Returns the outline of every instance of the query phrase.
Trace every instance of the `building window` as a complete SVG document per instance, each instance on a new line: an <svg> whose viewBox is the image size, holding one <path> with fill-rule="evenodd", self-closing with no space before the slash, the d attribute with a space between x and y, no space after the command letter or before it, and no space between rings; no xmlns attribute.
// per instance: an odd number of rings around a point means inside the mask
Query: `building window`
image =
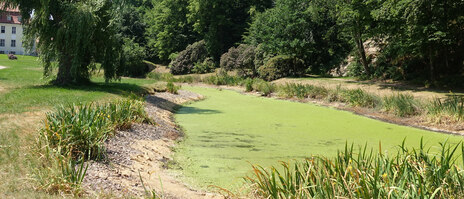
<svg viewBox="0 0 464 199"><path fill-rule="evenodd" d="M0 54L5 54L5 51L0 51Z"/></svg>
<svg viewBox="0 0 464 199"><path fill-rule="evenodd" d="M11 47L16 47L16 40L11 40Z"/></svg>
<svg viewBox="0 0 464 199"><path fill-rule="evenodd" d="M14 51L10 51L9 54L16 54L16 52Z"/></svg>
<svg viewBox="0 0 464 199"><path fill-rule="evenodd" d="M16 34L16 27L12 27L12 34Z"/></svg>
<svg viewBox="0 0 464 199"><path fill-rule="evenodd" d="M0 29L1 33L5 33L5 26L1 26L1 31Z"/></svg>
<svg viewBox="0 0 464 199"><path fill-rule="evenodd" d="M11 21L12 20L12 16L10 15L8 15L7 18L8 21Z"/></svg>
<svg viewBox="0 0 464 199"><path fill-rule="evenodd" d="M18 21L21 22L22 22L22 17L20 16L18 16Z"/></svg>
<svg viewBox="0 0 464 199"><path fill-rule="evenodd" d="M5 45L5 40L4 39L0 39L0 47L4 47Z"/></svg>

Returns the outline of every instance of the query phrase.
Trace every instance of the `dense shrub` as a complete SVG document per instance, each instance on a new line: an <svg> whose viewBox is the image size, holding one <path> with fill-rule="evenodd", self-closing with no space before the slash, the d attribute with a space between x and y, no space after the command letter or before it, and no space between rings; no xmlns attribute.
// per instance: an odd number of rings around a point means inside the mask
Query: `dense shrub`
<svg viewBox="0 0 464 199"><path fill-rule="evenodd" d="M188 74L192 73L196 63L203 63L204 61L208 56L208 54L206 48L205 43L202 39L202 41L199 41L187 46L187 48L183 51L179 52L175 58L176 59L173 59L169 65L171 73L176 75L181 74Z"/></svg>
<svg viewBox="0 0 464 199"><path fill-rule="evenodd" d="M121 58L122 64L122 70L123 76L136 77L142 77L146 75L149 71L149 66L143 61L146 55L145 52L145 48L134 42L133 40L129 39L125 39Z"/></svg>
<svg viewBox="0 0 464 199"><path fill-rule="evenodd" d="M291 56L280 55L272 58L267 61L265 65L261 66L258 70L259 76L264 79L270 81L278 79L283 77L294 76L301 76L305 74L306 68L302 60Z"/></svg>
<svg viewBox="0 0 464 199"><path fill-rule="evenodd" d="M272 93L276 91L277 87L276 88L275 84L265 81L261 79L254 79L253 84L253 90L260 92L263 96L268 96Z"/></svg>
<svg viewBox="0 0 464 199"><path fill-rule="evenodd" d="M213 72L215 69L215 64L213 60L214 59L207 57L203 62L199 62L195 63L194 68L192 70L193 73L201 74Z"/></svg>
<svg viewBox="0 0 464 199"><path fill-rule="evenodd" d="M299 59L303 60L305 65L314 73L324 72L330 70L333 66L337 65L344 59L351 48L342 33L340 27L337 23L335 2L323 0L275 0L272 8L268 9L255 15L251 24L247 35L245 35L245 42L254 46L259 46L260 55L272 56L281 55L291 55ZM263 66L259 64L254 64L258 67Z"/></svg>
<svg viewBox="0 0 464 199"><path fill-rule="evenodd" d="M257 77L257 68L255 64L255 47L250 45L242 44L237 47L230 48L228 52L225 53L221 56L220 67L227 71L233 70L237 70L237 75L244 77Z"/></svg>

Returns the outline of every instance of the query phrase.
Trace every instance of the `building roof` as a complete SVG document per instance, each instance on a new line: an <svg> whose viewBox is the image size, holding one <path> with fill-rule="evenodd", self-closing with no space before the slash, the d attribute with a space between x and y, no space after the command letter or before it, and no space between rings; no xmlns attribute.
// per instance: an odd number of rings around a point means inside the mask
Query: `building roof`
<svg viewBox="0 0 464 199"><path fill-rule="evenodd" d="M0 4L0 23L19 24L21 24L21 15L20 11L18 7L12 8L7 8L5 9L3 4Z"/></svg>

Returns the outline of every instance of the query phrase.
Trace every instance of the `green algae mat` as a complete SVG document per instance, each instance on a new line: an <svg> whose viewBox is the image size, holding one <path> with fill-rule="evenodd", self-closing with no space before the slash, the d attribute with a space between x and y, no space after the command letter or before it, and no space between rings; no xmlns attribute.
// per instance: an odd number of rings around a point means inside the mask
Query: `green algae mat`
<svg viewBox="0 0 464 199"><path fill-rule="evenodd" d="M186 105L178 110L175 116L176 121L184 129L186 136L176 149L175 159L181 168L186 181L200 187L214 185L233 190L237 190L243 182L243 177L250 174L251 164L258 164L264 166L278 165L280 161L288 161L299 160L314 155L335 156L337 151L344 148L346 142L361 146L367 145L377 150L381 141L383 151L393 153L406 137L406 145L412 147L418 146L421 138L430 146L438 146L438 142L458 143L463 137L442 134L383 122L361 116L348 112L320 106L308 103L301 103L240 94L235 91L196 87L185 87L182 89L201 94L207 99Z"/></svg>

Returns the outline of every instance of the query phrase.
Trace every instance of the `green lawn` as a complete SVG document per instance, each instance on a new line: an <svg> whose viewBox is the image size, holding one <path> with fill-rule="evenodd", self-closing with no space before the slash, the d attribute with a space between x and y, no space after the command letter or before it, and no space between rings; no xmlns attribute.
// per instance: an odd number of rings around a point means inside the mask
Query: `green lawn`
<svg viewBox="0 0 464 199"><path fill-rule="evenodd" d="M6 55L0 57L0 66L7 66L7 69L0 70L0 86L4 87L6 91L0 92L0 114L5 113L19 113L47 109L60 104L87 102L91 102L111 98L129 95L131 92L136 93L143 91L142 85L153 83L153 80L143 79L124 78L120 81L106 84L101 76L92 78L93 84L89 85L66 87L59 87L48 84L49 79L44 79L42 75L42 70L36 57L24 56L18 56L18 60L8 60Z"/></svg>
<svg viewBox="0 0 464 199"><path fill-rule="evenodd" d="M18 56L18 60L8 60L7 55L0 55L0 66L5 66L8 68L0 70L0 198L55 198L59 196L48 195L38 189L34 174L37 172L47 172L46 169L39 169L42 164L40 158L40 154L35 153L35 143L37 139L37 130L40 126L44 116L42 112L51 110L53 107L63 104L92 102L109 100L127 96L131 93L138 93L144 90L142 86L153 83L153 80L143 79L124 78L120 81L108 84L104 83L104 79L98 76L91 79L94 84L68 87L59 87L47 84L51 79L44 79L42 75L42 69L36 57L24 56Z"/></svg>
<svg viewBox="0 0 464 199"><path fill-rule="evenodd" d="M462 137L446 135L408 127L400 126L371 119L348 112L315 105L239 94L233 91L194 87L183 87L186 89L206 96L205 100L193 103L181 108L175 116L177 121L185 130L186 138L177 149L176 159L185 175L190 182L199 186L216 185L230 189L235 189L242 183L242 179L251 169L250 164L259 164L264 166L277 165L279 161L297 160L314 155L335 156L338 149L344 147L346 142L361 145L367 144L375 149L382 143L382 149L390 152L406 138L407 145L412 147L418 146L421 136L431 146L436 146L439 142L449 139L452 144L461 141Z"/></svg>

